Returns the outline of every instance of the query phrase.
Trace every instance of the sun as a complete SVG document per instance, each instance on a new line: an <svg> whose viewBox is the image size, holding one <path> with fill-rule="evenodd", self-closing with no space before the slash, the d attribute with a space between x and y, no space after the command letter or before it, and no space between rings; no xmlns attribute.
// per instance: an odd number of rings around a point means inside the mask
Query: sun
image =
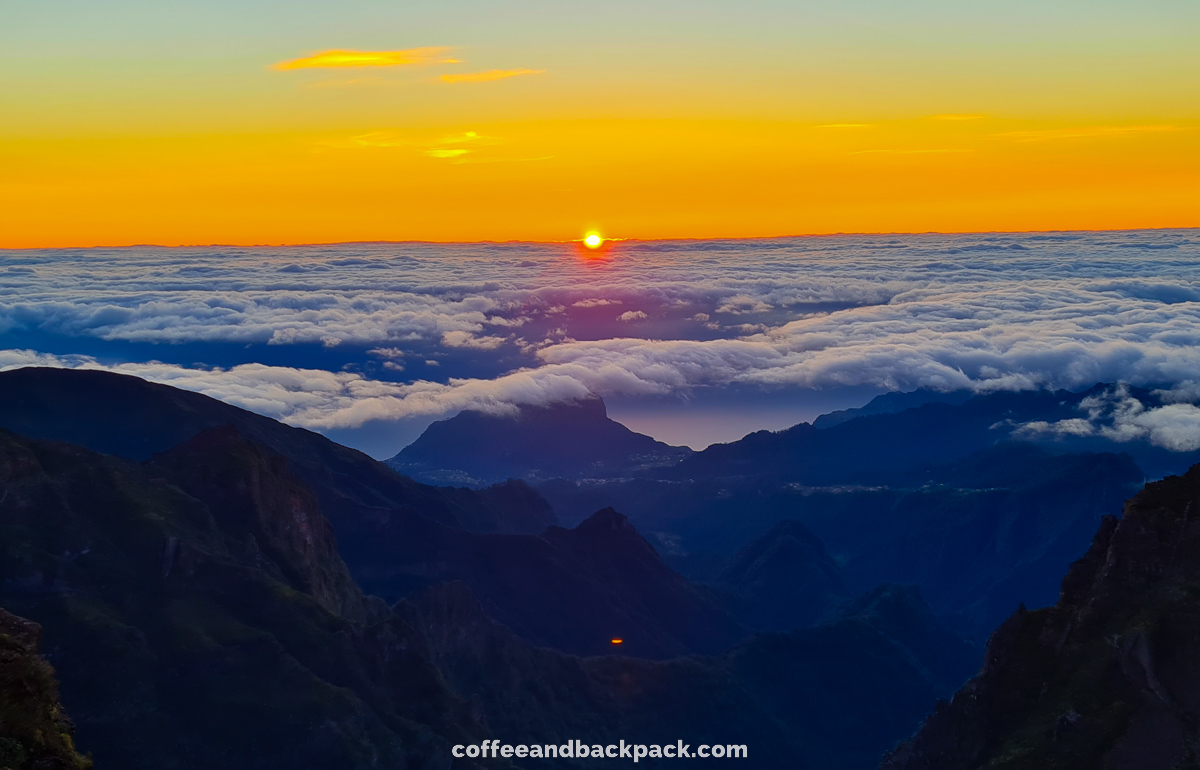
<svg viewBox="0 0 1200 770"><path fill-rule="evenodd" d="M584 245L591 249L599 248L603 244L603 239L598 233L588 233L583 240Z"/></svg>

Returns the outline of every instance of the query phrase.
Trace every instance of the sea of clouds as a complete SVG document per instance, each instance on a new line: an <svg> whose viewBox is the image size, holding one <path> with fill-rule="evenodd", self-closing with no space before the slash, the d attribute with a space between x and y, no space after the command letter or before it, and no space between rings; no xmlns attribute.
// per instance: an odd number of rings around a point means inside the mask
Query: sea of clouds
<svg viewBox="0 0 1200 770"><path fill-rule="evenodd" d="M194 390L300 426L327 430L474 408L502 412L518 405L570 400L589 393L630 398L680 396L717 388L823 390L867 385L886 390L1079 388L1115 381L1193 392L1200 375L1200 230L1092 233L809 237L788 239L617 243L599 260L584 259L572 244L359 244L302 247L46 250L0 251L0 368L42 365L111 369ZM1124 422L1150 425L1169 416L1139 413ZM1036 427L1031 430L1085 430L1087 416L1077 425ZM1189 398L1157 408L1196 410Z"/></svg>

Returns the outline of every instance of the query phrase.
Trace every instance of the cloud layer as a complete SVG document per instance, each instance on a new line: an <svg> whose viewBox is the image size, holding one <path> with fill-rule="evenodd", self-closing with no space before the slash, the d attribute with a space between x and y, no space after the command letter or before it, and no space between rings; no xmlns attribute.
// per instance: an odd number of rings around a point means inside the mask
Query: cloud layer
<svg viewBox="0 0 1200 770"><path fill-rule="evenodd" d="M698 242L621 242L600 262L580 259L570 244L368 244L295 248L134 249L0 252L0 331L10 343L0 365L47 364L112 368L206 393L305 427L331 429L420 415L441 415L469 407L503 411L512 405L574 399L586 393L685 396L701 388L825 389L855 386L989 390L1087 386L1106 380L1167 387L1200 378L1200 235L1193 230L1130 233L840 237ZM1174 426L1199 424L1200 410L1183 401L1104 422L1113 430L1137 430L1165 445L1190 446L1192 433ZM217 367L203 351L233 344L252 351L320 350L321 366L246 364ZM63 355L63 340L77 340L90 356ZM52 357L33 343L48 336L58 341Z"/></svg>

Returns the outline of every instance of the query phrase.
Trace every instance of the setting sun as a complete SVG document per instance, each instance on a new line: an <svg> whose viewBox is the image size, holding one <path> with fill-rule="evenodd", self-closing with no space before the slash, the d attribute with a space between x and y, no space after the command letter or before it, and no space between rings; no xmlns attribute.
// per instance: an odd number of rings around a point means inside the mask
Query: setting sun
<svg viewBox="0 0 1200 770"><path fill-rule="evenodd" d="M584 238L583 242L588 248L595 249L601 246L603 240L601 236L595 233L590 233Z"/></svg>

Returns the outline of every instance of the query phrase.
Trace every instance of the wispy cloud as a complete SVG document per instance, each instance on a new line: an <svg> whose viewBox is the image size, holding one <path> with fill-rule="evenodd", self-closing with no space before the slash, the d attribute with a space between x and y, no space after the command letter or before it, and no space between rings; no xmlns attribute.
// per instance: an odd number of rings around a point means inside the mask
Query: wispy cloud
<svg viewBox="0 0 1200 770"><path fill-rule="evenodd" d="M374 76L367 77L347 78L336 78L317 81L306 84L306 88L313 89L362 88L385 85L391 82L382 78Z"/></svg>
<svg viewBox="0 0 1200 770"><path fill-rule="evenodd" d="M855 151L849 154L897 154L901 155L920 154L948 154L974 152L972 149L960 148L931 148L929 149L871 149Z"/></svg>
<svg viewBox="0 0 1200 770"><path fill-rule="evenodd" d="M542 74L546 70L519 69L507 70L498 69L472 73L443 74L439 78L445 83L470 83L487 82L520 76Z"/></svg>
<svg viewBox="0 0 1200 770"><path fill-rule="evenodd" d="M470 142L478 142L484 138L474 131L467 131L462 133L444 137L437 142L440 144L458 144Z"/></svg>
<svg viewBox="0 0 1200 770"><path fill-rule="evenodd" d="M426 149L425 154L430 157L448 159L456 158L468 153L471 150L459 148L451 149L445 148Z"/></svg>
<svg viewBox="0 0 1200 770"><path fill-rule="evenodd" d="M272 64L272 69L282 71L315 68L378 67L411 65L431 63L437 61L449 63L458 61L451 59L438 59L451 49L447 47L423 47L411 49L386 51L363 51L336 49L324 51L308 56Z"/></svg>
<svg viewBox="0 0 1200 770"><path fill-rule="evenodd" d="M498 144L501 140L472 131L465 131L432 139L397 131L381 130L352 136L348 138L327 143L331 146L346 148L407 148L429 157L454 160L479 148Z"/></svg>
<svg viewBox="0 0 1200 770"><path fill-rule="evenodd" d="M1033 142L1093 138L1118 137L1137 134L1175 132L1183 129L1172 125L1142 125L1140 126L1098 126L1004 132L992 135L996 138L1022 142Z"/></svg>
<svg viewBox="0 0 1200 770"><path fill-rule="evenodd" d="M410 145L413 143L405 139L395 132L385 131L379 131L353 136L349 140L353 146L366 147L393 147Z"/></svg>

